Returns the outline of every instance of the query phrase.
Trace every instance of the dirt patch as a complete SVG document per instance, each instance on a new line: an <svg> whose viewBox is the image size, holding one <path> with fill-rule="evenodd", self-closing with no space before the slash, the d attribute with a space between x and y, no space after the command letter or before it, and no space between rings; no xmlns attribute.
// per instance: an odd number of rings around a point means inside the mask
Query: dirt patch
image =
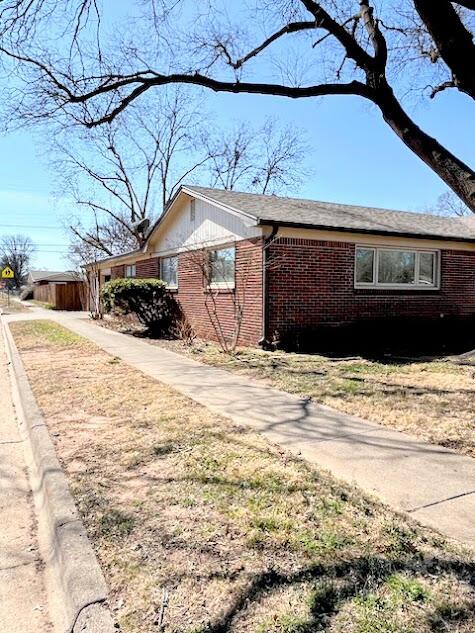
<svg viewBox="0 0 475 633"><path fill-rule="evenodd" d="M308 633L321 630L336 633L427 633L436 631L471 632L475 625L475 560L472 555L342 483L296 459L245 427L235 426L164 385L149 378L52 322L18 322L11 325L38 402L44 413L73 492L111 588L111 606L124 633L147 633L159 630L177 633Z"/></svg>

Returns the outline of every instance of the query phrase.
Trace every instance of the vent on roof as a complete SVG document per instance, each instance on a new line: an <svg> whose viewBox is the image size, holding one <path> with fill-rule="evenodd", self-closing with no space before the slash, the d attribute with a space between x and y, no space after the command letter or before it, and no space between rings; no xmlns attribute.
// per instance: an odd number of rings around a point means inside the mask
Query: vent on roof
<svg viewBox="0 0 475 633"><path fill-rule="evenodd" d="M190 222L195 222L195 206L196 202L195 199L191 199L190 204Z"/></svg>

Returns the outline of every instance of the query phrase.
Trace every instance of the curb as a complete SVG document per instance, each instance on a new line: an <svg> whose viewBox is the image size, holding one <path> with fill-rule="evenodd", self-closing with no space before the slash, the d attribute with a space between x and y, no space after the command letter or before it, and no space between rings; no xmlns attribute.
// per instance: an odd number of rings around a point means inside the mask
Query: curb
<svg viewBox="0 0 475 633"><path fill-rule="evenodd" d="M60 633L111 633L116 631L111 615L104 604L108 594L105 580L70 492L67 480L59 462L45 421L35 399L20 355L8 326L2 319L1 324L5 341L12 386L13 400L18 420L20 433L25 445L25 453L38 521L38 538L40 550L45 566L45 581L51 618L54 625L54 631Z"/></svg>

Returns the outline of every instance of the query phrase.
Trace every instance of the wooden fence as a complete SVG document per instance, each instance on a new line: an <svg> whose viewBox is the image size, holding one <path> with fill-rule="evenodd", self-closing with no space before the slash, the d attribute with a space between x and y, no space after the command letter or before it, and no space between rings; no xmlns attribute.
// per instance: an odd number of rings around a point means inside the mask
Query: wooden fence
<svg viewBox="0 0 475 633"><path fill-rule="evenodd" d="M38 301L49 304L54 308L60 310L83 310L84 283L79 282L74 283L58 284L47 284L39 286L35 286L33 292L33 298Z"/></svg>

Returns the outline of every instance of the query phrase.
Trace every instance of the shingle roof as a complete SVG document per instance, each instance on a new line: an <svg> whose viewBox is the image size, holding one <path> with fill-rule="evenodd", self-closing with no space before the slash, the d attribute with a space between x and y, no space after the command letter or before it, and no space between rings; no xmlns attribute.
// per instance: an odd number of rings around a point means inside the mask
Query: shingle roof
<svg viewBox="0 0 475 633"><path fill-rule="evenodd" d="M80 281L80 276L76 273L72 271L59 271L37 270L29 270L29 277L32 282L44 281L46 280L54 282Z"/></svg>
<svg viewBox="0 0 475 633"><path fill-rule="evenodd" d="M223 190L186 185L185 189L194 192L220 204L254 217L260 224L273 223L290 226L304 226L347 231L425 237L433 237L449 239L475 241L475 217L459 218L439 216L425 213L409 212L291 198Z"/></svg>

